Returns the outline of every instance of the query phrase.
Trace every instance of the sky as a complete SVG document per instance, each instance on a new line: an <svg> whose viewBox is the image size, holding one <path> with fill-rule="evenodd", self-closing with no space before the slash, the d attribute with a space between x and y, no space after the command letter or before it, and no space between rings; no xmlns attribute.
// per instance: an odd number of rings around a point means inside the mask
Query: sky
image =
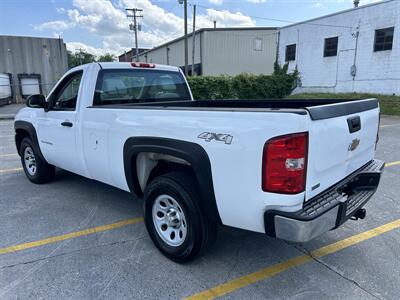
<svg viewBox="0 0 400 300"><path fill-rule="evenodd" d="M0 35L36 36L43 37L61 37L67 45L67 50L76 51L80 48L96 55L108 53L118 55L134 46L133 32L129 30L130 21L126 16L125 8L138 8L143 9L143 17L138 21L142 28L138 35L139 47L150 48L156 46L183 35L183 6L176 0L28 0L0 0ZM189 30L192 26L192 7L195 3L197 7L196 22L196 29L207 27L213 27L213 20L217 21L217 27L282 26L335 12L353 7L353 0L188 0ZM360 0L361 5L380 1L378 0Z"/></svg>

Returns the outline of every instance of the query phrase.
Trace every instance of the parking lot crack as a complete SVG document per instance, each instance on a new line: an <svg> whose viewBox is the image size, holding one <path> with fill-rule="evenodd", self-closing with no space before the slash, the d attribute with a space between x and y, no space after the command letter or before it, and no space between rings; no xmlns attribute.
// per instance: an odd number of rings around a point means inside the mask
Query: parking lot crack
<svg viewBox="0 0 400 300"><path fill-rule="evenodd" d="M229 279L231 275L237 267L239 265L240 261L239 259L241 250L242 250L243 246L244 245L246 244L245 240L246 236L244 233L242 237L242 242L237 248L235 252L234 258L235 256L235 262L230 269L231 270L228 270L226 277L225 275L225 280L227 280Z"/></svg>
<svg viewBox="0 0 400 300"><path fill-rule="evenodd" d="M0 270L3 270L19 266L32 264L38 262L47 260L59 257L66 256L71 254L78 253L82 251L86 251L92 249L100 247L104 247L116 245L120 245L131 242L135 242L146 237L146 235L144 235L140 237L135 239L129 240L118 241L107 243L97 245L90 247L82 248L66 252L51 256L47 256L32 260L23 262L21 262L9 265L2 266L1 265Z"/></svg>
<svg viewBox="0 0 400 300"><path fill-rule="evenodd" d="M334 272L336 274L345 280L349 282L365 292L376 299L383 300L383 299L376 295L371 292L362 286L358 282L351 278L346 276L343 274L339 272L334 268L320 259L314 256L311 252L306 249L303 248L296 245L292 245L293 247L304 254L308 256L314 261L321 265L330 271ZM292 244L287 243L290 245Z"/></svg>
<svg viewBox="0 0 400 300"><path fill-rule="evenodd" d="M391 197L386 194L384 194L384 197L397 204L398 202L399 201L395 201L397 200Z"/></svg>

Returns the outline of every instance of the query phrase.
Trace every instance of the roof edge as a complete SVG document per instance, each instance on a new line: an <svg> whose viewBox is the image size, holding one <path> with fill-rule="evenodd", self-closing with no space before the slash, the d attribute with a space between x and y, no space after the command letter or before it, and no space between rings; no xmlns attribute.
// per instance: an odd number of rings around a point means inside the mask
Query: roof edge
<svg viewBox="0 0 400 300"><path fill-rule="evenodd" d="M29 36L12 35L0 35L0 38L3 37L21 38L25 38L40 39L58 40L62 40L63 42L63 38L61 36L60 38L56 37L57 38L53 37L45 37Z"/></svg>
<svg viewBox="0 0 400 300"><path fill-rule="evenodd" d="M386 3L397 1L398 0L385 0L381 1L368 4L363 5L358 7L355 7L340 11L336 12L326 15L321 16L303 21L300 21L295 23L280 27L280 29L283 29L299 25L304 24L306 24L310 22L322 19L331 17L337 15L353 11L371 7L372 6L380 5Z"/></svg>

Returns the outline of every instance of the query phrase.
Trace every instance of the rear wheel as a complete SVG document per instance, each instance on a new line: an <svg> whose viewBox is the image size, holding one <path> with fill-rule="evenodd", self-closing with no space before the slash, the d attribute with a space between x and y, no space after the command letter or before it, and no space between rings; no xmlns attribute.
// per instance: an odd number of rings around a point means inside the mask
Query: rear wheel
<svg viewBox="0 0 400 300"><path fill-rule="evenodd" d="M144 208L145 223L150 236L156 246L164 255L173 260L179 262L186 262L191 260L204 251L215 238L216 232L216 227L205 215L200 208L198 204L200 200L196 181L188 174L184 172L172 172L155 178L146 189Z"/></svg>
<svg viewBox="0 0 400 300"><path fill-rule="evenodd" d="M20 149L20 153L22 165L25 173L28 179L33 182L38 184L43 183L50 181L54 178L55 174L55 167L49 164L38 156L34 149L32 141L28 136L22 140Z"/></svg>

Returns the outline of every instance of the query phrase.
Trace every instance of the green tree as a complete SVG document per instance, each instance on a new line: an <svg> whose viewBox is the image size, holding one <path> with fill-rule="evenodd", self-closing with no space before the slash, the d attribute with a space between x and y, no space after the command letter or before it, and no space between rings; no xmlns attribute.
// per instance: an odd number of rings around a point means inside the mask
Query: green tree
<svg viewBox="0 0 400 300"><path fill-rule="evenodd" d="M116 58L113 54L107 53L106 54L99 56L98 60L96 61L101 62L113 62Z"/></svg>
<svg viewBox="0 0 400 300"><path fill-rule="evenodd" d="M72 68L82 64L90 63L96 61L94 55L90 53L83 51L73 53L70 51L68 51L68 64L69 68Z"/></svg>

